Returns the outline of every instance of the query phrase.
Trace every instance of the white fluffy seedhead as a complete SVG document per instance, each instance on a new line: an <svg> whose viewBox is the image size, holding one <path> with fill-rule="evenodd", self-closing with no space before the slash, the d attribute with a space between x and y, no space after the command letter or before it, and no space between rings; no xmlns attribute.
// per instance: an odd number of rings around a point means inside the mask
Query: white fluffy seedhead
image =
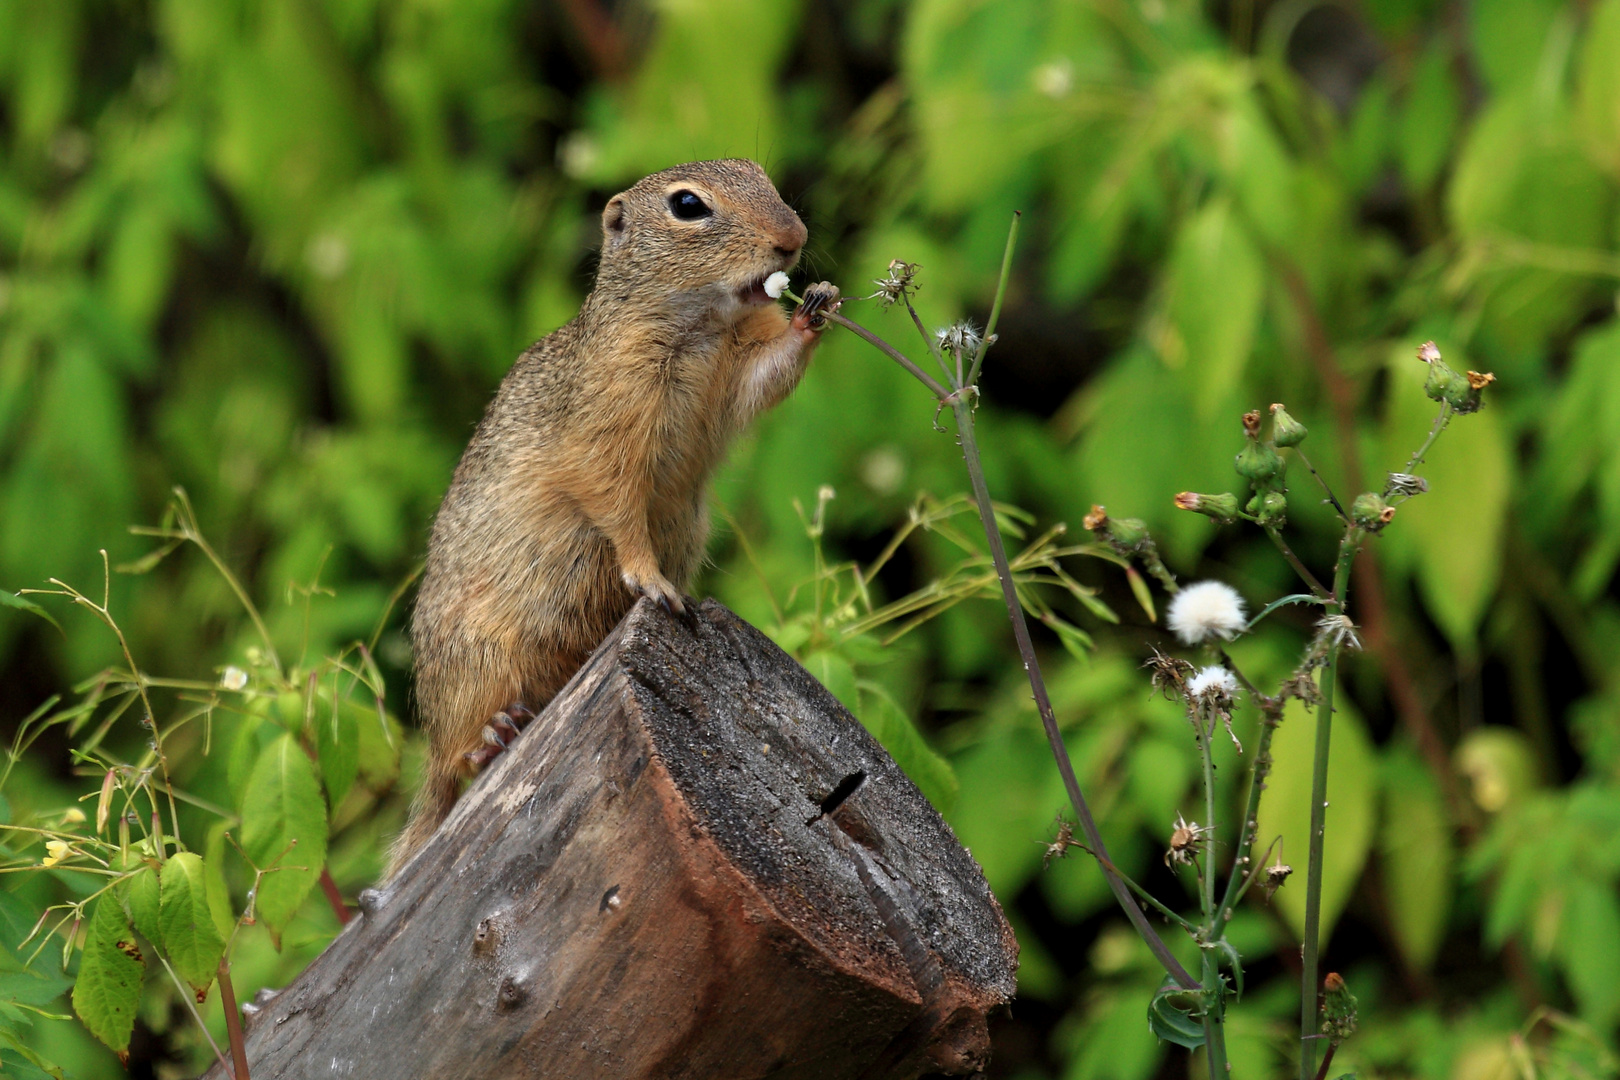
<svg viewBox="0 0 1620 1080"><path fill-rule="evenodd" d="M1181 589L1171 601L1167 615L1168 626L1185 644L1194 645L1215 639L1230 640L1247 626L1244 601L1234 589L1222 582L1209 580L1195 583Z"/></svg>
<svg viewBox="0 0 1620 1080"><path fill-rule="evenodd" d="M1189 697L1201 697L1207 694L1213 694L1225 699L1230 699L1238 694L1239 686L1233 673L1223 666L1215 665L1202 668L1188 681L1187 690Z"/></svg>

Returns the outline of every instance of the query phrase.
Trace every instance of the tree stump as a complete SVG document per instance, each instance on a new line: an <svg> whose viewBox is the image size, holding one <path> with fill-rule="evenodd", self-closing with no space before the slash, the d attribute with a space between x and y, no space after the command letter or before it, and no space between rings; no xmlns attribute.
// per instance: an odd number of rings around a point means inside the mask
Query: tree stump
<svg viewBox="0 0 1620 1080"><path fill-rule="evenodd" d="M1017 946L981 872L936 812L865 729L807 672L759 632L711 600L684 621L643 600L516 743L467 792L433 840L298 979L263 1007L248 1031L247 1050L253 1077L476 1078L895 1078L980 1072L991 1054L985 1016L1013 997Z"/></svg>

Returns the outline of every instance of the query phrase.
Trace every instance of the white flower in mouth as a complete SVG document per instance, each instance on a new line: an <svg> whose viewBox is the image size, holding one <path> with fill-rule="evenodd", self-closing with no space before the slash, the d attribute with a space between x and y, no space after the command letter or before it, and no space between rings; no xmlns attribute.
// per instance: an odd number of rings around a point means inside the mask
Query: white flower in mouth
<svg viewBox="0 0 1620 1080"><path fill-rule="evenodd" d="M1167 616L1168 627L1186 644L1193 645L1215 638L1229 640L1246 628L1244 602L1238 593L1223 582L1210 580L1192 584L1180 590L1170 604Z"/></svg>
<svg viewBox="0 0 1620 1080"><path fill-rule="evenodd" d="M771 274L766 280L763 287L766 294L773 299L779 299L787 288L790 282L789 276L783 272L779 271Z"/></svg>

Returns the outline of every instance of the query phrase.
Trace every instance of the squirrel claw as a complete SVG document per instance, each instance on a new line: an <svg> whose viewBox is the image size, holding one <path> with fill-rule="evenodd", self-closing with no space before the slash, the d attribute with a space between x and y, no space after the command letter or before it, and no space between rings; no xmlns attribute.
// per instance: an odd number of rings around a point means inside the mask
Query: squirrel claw
<svg viewBox="0 0 1620 1080"><path fill-rule="evenodd" d="M521 702L514 702L493 716L486 724L482 732L484 745L463 755L463 759L474 773L480 771L507 749L520 733L534 719L535 713Z"/></svg>
<svg viewBox="0 0 1620 1080"><path fill-rule="evenodd" d="M842 303L839 287L824 281L806 288L802 301L793 316L793 323L796 329L820 330L825 326L827 314L837 311Z"/></svg>
<svg viewBox="0 0 1620 1080"><path fill-rule="evenodd" d="M644 579L626 572L624 576L625 584L635 593L652 599L672 615L685 615L686 607L681 596L669 582L660 575L656 574Z"/></svg>

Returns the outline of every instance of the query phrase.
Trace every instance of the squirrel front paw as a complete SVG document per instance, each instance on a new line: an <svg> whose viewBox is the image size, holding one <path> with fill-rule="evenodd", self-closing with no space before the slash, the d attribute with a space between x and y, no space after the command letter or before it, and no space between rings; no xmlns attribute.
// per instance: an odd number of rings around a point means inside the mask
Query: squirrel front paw
<svg viewBox="0 0 1620 1080"><path fill-rule="evenodd" d="M819 332L825 327L827 314L837 311L842 304L839 287L824 281L805 288L802 301L791 317L793 329L800 331Z"/></svg>
<svg viewBox="0 0 1620 1080"><path fill-rule="evenodd" d="M631 591L654 600L672 614L681 615L685 614L685 603L679 591L664 577L655 571L640 575L625 570L622 576L624 583Z"/></svg>

